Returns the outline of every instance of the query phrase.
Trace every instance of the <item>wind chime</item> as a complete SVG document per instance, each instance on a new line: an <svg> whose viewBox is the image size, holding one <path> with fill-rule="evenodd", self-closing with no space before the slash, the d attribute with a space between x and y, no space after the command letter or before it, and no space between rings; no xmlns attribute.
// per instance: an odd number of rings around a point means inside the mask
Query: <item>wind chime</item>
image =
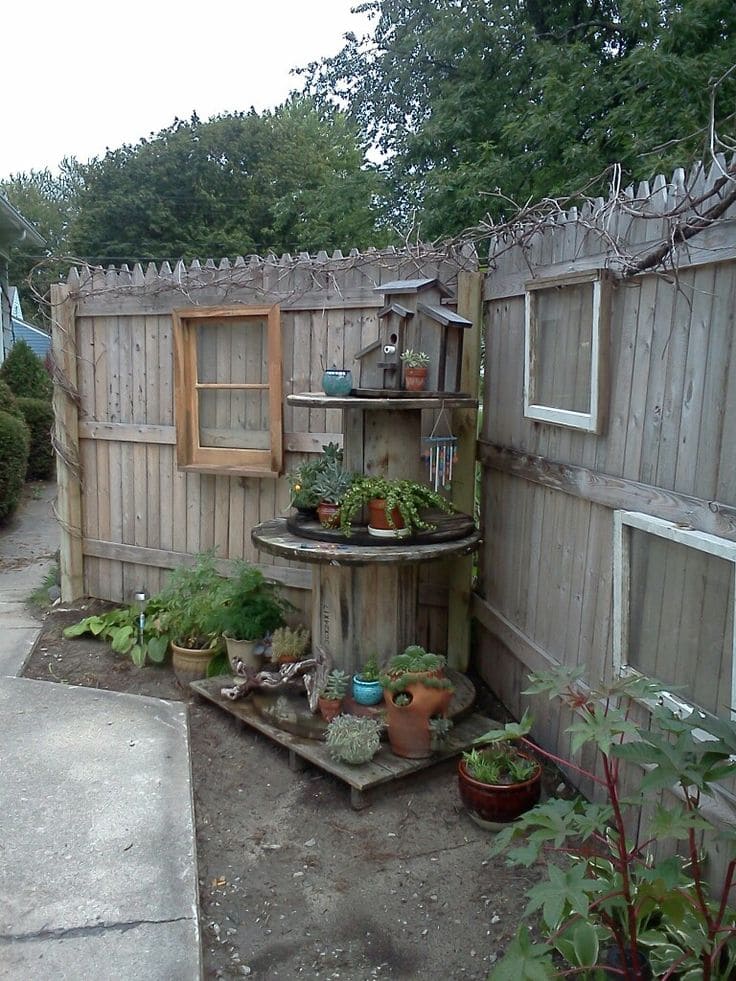
<svg viewBox="0 0 736 981"><path fill-rule="evenodd" d="M429 482L435 491L443 490L448 491L452 484L453 467L457 460L457 447L458 439L452 433L448 416L443 405L438 415L431 433L422 439L423 447L421 458L428 468Z"/></svg>

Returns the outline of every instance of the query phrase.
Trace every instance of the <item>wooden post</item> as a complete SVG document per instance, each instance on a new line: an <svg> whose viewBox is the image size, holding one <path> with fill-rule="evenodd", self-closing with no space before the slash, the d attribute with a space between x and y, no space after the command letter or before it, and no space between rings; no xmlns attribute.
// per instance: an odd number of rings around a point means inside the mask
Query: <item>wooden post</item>
<svg viewBox="0 0 736 981"><path fill-rule="evenodd" d="M470 658L470 608L473 562L473 555L448 561L448 662L450 667L462 671L467 670ZM482 318L482 273L461 271L458 275L458 313L473 322L473 327L466 330L462 355L461 390L478 397L479 382ZM475 488L477 408L455 409L452 414L453 433L458 437L458 462L453 469L452 500L458 509L470 515L474 514Z"/></svg>
<svg viewBox="0 0 736 981"><path fill-rule="evenodd" d="M76 306L70 299L67 285L56 284L51 286L52 328L52 350L57 376L54 383L53 404L55 420L54 436L57 466L57 506L60 525L60 570L62 599L67 603L84 595L83 573L81 479L79 448L79 427L78 408L74 397L77 387Z"/></svg>

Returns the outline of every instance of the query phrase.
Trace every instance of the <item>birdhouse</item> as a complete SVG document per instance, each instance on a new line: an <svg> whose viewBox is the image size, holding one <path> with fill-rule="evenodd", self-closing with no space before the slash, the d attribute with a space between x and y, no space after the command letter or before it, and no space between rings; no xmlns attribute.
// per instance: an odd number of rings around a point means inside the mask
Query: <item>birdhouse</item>
<svg viewBox="0 0 736 981"><path fill-rule="evenodd" d="M459 394L464 332L473 322L459 315L447 304L452 302L450 292L437 278L388 281L375 289L383 295L385 302L378 315L378 337L357 353L358 371L358 389L362 392L398 393L406 390L401 354L408 350L425 353L430 361L425 395Z"/></svg>

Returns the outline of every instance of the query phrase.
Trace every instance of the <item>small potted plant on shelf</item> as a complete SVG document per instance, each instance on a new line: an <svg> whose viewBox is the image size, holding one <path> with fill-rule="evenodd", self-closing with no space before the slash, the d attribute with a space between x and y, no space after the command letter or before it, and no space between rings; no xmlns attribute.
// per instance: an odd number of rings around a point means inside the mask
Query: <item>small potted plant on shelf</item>
<svg viewBox="0 0 736 981"><path fill-rule="evenodd" d="M360 765L370 761L380 748L380 735L383 724L379 721L365 716L337 715L328 724L325 738L330 754L334 759L352 765Z"/></svg>
<svg viewBox="0 0 736 981"><path fill-rule="evenodd" d="M498 740L495 744L465 752L458 764L458 777L460 797L473 820L482 825L504 824L512 821L538 803L540 797L542 768L538 761L523 753L509 741Z"/></svg>
<svg viewBox="0 0 736 981"><path fill-rule="evenodd" d="M381 676L387 710L388 734L392 750L396 755L407 758L426 758L433 753L431 720L438 717L446 717L454 691L452 683L445 675L445 657L428 651L418 645L411 645L403 653L396 655L390 660L385 674Z"/></svg>
<svg viewBox="0 0 736 981"><path fill-rule="evenodd" d="M158 629L171 637L172 659L174 672L180 684L186 686L192 681L206 677L210 661L220 644L220 632L212 623L213 614L219 603L224 581L215 568L214 554L210 551L198 555L193 566L180 566L172 571L160 595L161 611L158 615Z"/></svg>
<svg viewBox="0 0 736 981"><path fill-rule="evenodd" d="M354 700L358 703L364 705L375 705L383 700L383 687L380 680L380 673L376 655L372 654L367 660L360 673L354 675L352 682L352 692Z"/></svg>
<svg viewBox="0 0 736 981"><path fill-rule="evenodd" d="M319 495L315 489L315 482L320 473L331 463L341 467L343 458L343 451L336 443L331 442L322 446L323 453L316 459L306 462L287 474L287 479L291 489L291 496L290 505L307 518L315 515L320 499Z"/></svg>
<svg viewBox="0 0 736 981"><path fill-rule="evenodd" d="M285 626L274 630L271 638L272 660L278 663L286 663L298 661L302 659L309 647L310 641L310 631L305 627L292 628Z"/></svg>
<svg viewBox="0 0 736 981"><path fill-rule="evenodd" d="M428 355L423 352L416 352L411 349L407 349L401 353L401 360L404 366L404 386L406 391L421 391L425 389L428 372L428 368L430 360Z"/></svg>
<svg viewBox="0 0 736 981"><path fill-rule="evenodd" d="M280 595L278 585L266 579L260 570L243 561L237 561L234 575L225 581L218 591L217 604L210 617L210 628L222 634L225 638L230 666L234 670L236 661L240 660L249 667L259 669L266 649L268 636L284 622L284 615L292 606Z"/></svg>
<svg viewBox="0 0 736 981"><path fill-rule="evenodd" d="M328 722L340 713L343 700L348 688L349 679L346 673L339 669L333 669L328 675L324 686L318 697L318 706L323 718Z"/></svg>
<svg viewBox="0 0 736 981"><path fill-rule="evenodd" d="M354 475L342 469L340 462L336 460L328 460L315 479L313 487L319 502L317 509L318 518L322 526L326 528L336 528L340 521L340 509L341 503L352 483Z"/></svg>
<svg viewBox="0 0 736 981"><path fill-rule="evenodd" d="M407 535L419 530L430 530L436 527L422 517L422 512L430 507L450 514L455 510L452 504L427 485L407 479L392 479L375 476L359 476L354 479L342 498L340 508L340 529L348 537L351 533L353 519L367 504L370 514L369 532L377 537Z"/></svg>

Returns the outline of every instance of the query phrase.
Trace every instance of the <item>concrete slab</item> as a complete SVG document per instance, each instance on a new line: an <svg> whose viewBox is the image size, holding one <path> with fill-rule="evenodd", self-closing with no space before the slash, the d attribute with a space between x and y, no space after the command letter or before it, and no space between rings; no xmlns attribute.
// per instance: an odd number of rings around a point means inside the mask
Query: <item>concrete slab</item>
<svg viewBox="0 0 736 981"><path fill-rule="evenodd" d="M0 814L5 815L0 843L0 978L114 977L134 981L153 978L185 980L201 978L194 822L186 709L183 704L111 692L3 677L0 681L0 717L3 729L0 745Z"/></svg>
<svg viewBox="0 0 736 981"><path fill-rule="evenodd" d="M8 624L5 617L0 616L0 676L16 676L21 673L33 649L40 631L38 622L29 621L25 626Z"/></svg>

